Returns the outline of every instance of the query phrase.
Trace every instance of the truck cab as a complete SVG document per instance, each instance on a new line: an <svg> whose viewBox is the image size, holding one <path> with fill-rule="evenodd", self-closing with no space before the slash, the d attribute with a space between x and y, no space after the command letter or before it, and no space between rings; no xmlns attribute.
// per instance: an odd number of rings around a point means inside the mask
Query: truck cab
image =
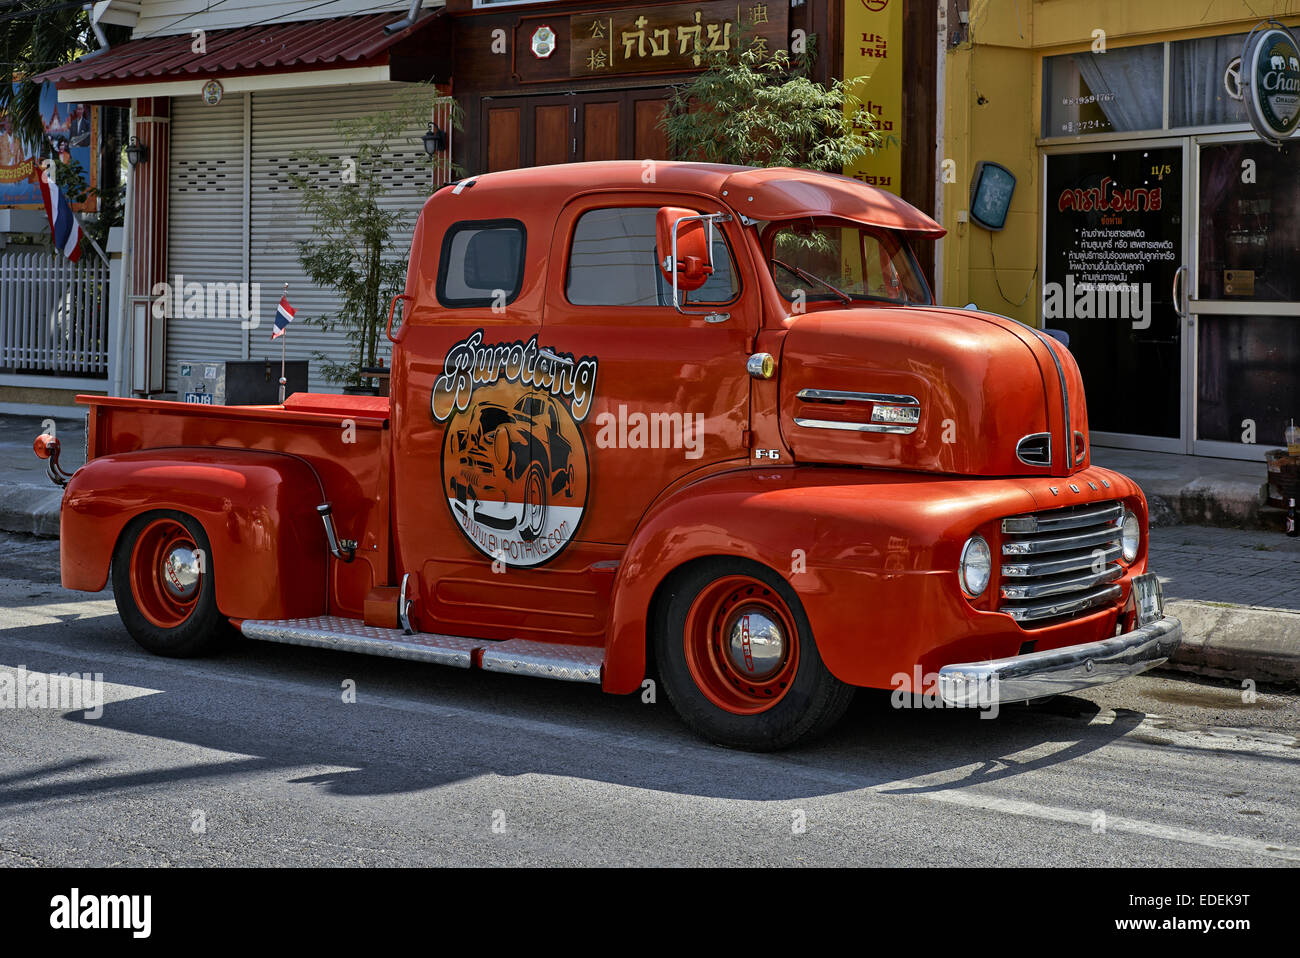
<svg viewBox="0 0 1300 958"><path fill-rule="evenodd" d="M405 292L393 302L391 400L297 393L280 406L186 408L183 404L90 397L90 458L67 483L63 507L63 579L66 587L101 590L110 574L126 626L149 650L175 656L211 652L228 623L250 638L348 649L452 665L592 682L621 695L657 680L688 725L718 744L755 749L784 748L831 728L859 687L934 693L952 707L1025 701L1115 680L1162 663L1179 643L1181 625L1163 613L1158 580L1147 571L1147 503L1131 479L1092 464L1083 381L1068 348L1042 332L993 313L936 306L912 249L944 234L933 220L896 197L835 174L686 163L603 162L490 173L440 188L425 204L413 235Z"/></svg>

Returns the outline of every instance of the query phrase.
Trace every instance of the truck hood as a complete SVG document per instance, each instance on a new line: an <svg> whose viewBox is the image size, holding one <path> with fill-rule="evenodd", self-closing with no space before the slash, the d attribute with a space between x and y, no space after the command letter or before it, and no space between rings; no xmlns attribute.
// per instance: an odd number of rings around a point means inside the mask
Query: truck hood
<svg viewBox="0 0 1300 958"><path fill-rule="evenodd" d="M1086 404L1081 374L1070 352L1059 342L1012 319L991 313L936 307L866 307L809 313L793 317L782 340L780 363L781 433L799 462L845 464L981 476L1067 476L1090 466Z"/></svg>

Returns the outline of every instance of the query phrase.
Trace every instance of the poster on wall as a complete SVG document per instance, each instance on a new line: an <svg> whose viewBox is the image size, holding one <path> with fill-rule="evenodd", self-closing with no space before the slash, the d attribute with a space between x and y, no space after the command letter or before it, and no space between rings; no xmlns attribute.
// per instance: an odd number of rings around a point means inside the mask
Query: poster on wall
<svg viewBox="0 0 1300 958"><path fill-rule="evenodd" d="M1176 270L1184 263L1182 211L1183 160L1181 147L1105 151L1048 156L1045 181L1042 326L1068 333L1069 346L1083 373L1092 430L1114 433L1174 438L1180 434L1181 364L1181 323L1171 298Z"/></svg>
<svg viewBox="0 0 1300 958"><path fill-rule="evenodd" d="M59 103L54 85L47 83L42 86L40 98L40 114L43 130L40 143L23 143L17 135L11 116L0 110L0 208L43 208L39 184L41 156L52 155L67 163L74 160L80 166L88 187L96 186L98 173L98 109L85 104ZM92 193L84 203L73 203L73 209L78 212L95 211L96 201Z"/></svg>

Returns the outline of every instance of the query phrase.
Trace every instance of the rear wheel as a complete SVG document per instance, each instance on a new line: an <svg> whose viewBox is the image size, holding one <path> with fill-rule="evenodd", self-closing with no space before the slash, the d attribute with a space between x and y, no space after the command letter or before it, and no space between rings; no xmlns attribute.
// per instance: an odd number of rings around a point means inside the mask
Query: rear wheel
<svg viewBox="0 0 1300 958"><path fill-rule="evenodd" d="M137 517L126 526L115 550L112 565L114 596L121 618L134 639L150 653L171 657L194 657L214 650L230 627L216 608L209 542L201 525L193 518L180 512L160 511Z"/></svg>
<svg viewBox="0 0 1300 958"><path fill-rule="evenodd" d="M655 629L655 655L668 697L685 722L701 735L723 746L761 751L778 749L809 740L831 728L842 716L853 698L854 688L837 680L822 662L801 604L789 585L768 568L745 560L711 559L692 567L675 582Z"/></svg>

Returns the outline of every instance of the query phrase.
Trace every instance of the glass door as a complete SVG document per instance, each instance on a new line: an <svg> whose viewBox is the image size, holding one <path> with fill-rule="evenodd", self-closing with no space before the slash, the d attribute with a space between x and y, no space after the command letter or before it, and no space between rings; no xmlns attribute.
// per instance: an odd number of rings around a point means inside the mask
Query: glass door
<svg viewBox="0 0 1300 958"><path fill-rule="evenodd" d="M1196 173L1195 235L1196 255L1189 281L1188 322L1194 349L1189 368L1194 370L1195 392L1187 422L1194 454L1257 460L1268 450L1284 444L1284 429L1293 416L1300 423L1300 188L1300 143L1276 149L1249 133L1194 137Z"/></svg>
<svg viewBox="0 0 1300 958"><path fill-rule="evenodd" d="M1186 201L1189 194L1188 139L1182 137L1044 149L1042 328L1064 332L1084 377L1093 442L1097 445L1180 453L1188 451L1188 325L1183 292L1189 244Z"/></svg>

